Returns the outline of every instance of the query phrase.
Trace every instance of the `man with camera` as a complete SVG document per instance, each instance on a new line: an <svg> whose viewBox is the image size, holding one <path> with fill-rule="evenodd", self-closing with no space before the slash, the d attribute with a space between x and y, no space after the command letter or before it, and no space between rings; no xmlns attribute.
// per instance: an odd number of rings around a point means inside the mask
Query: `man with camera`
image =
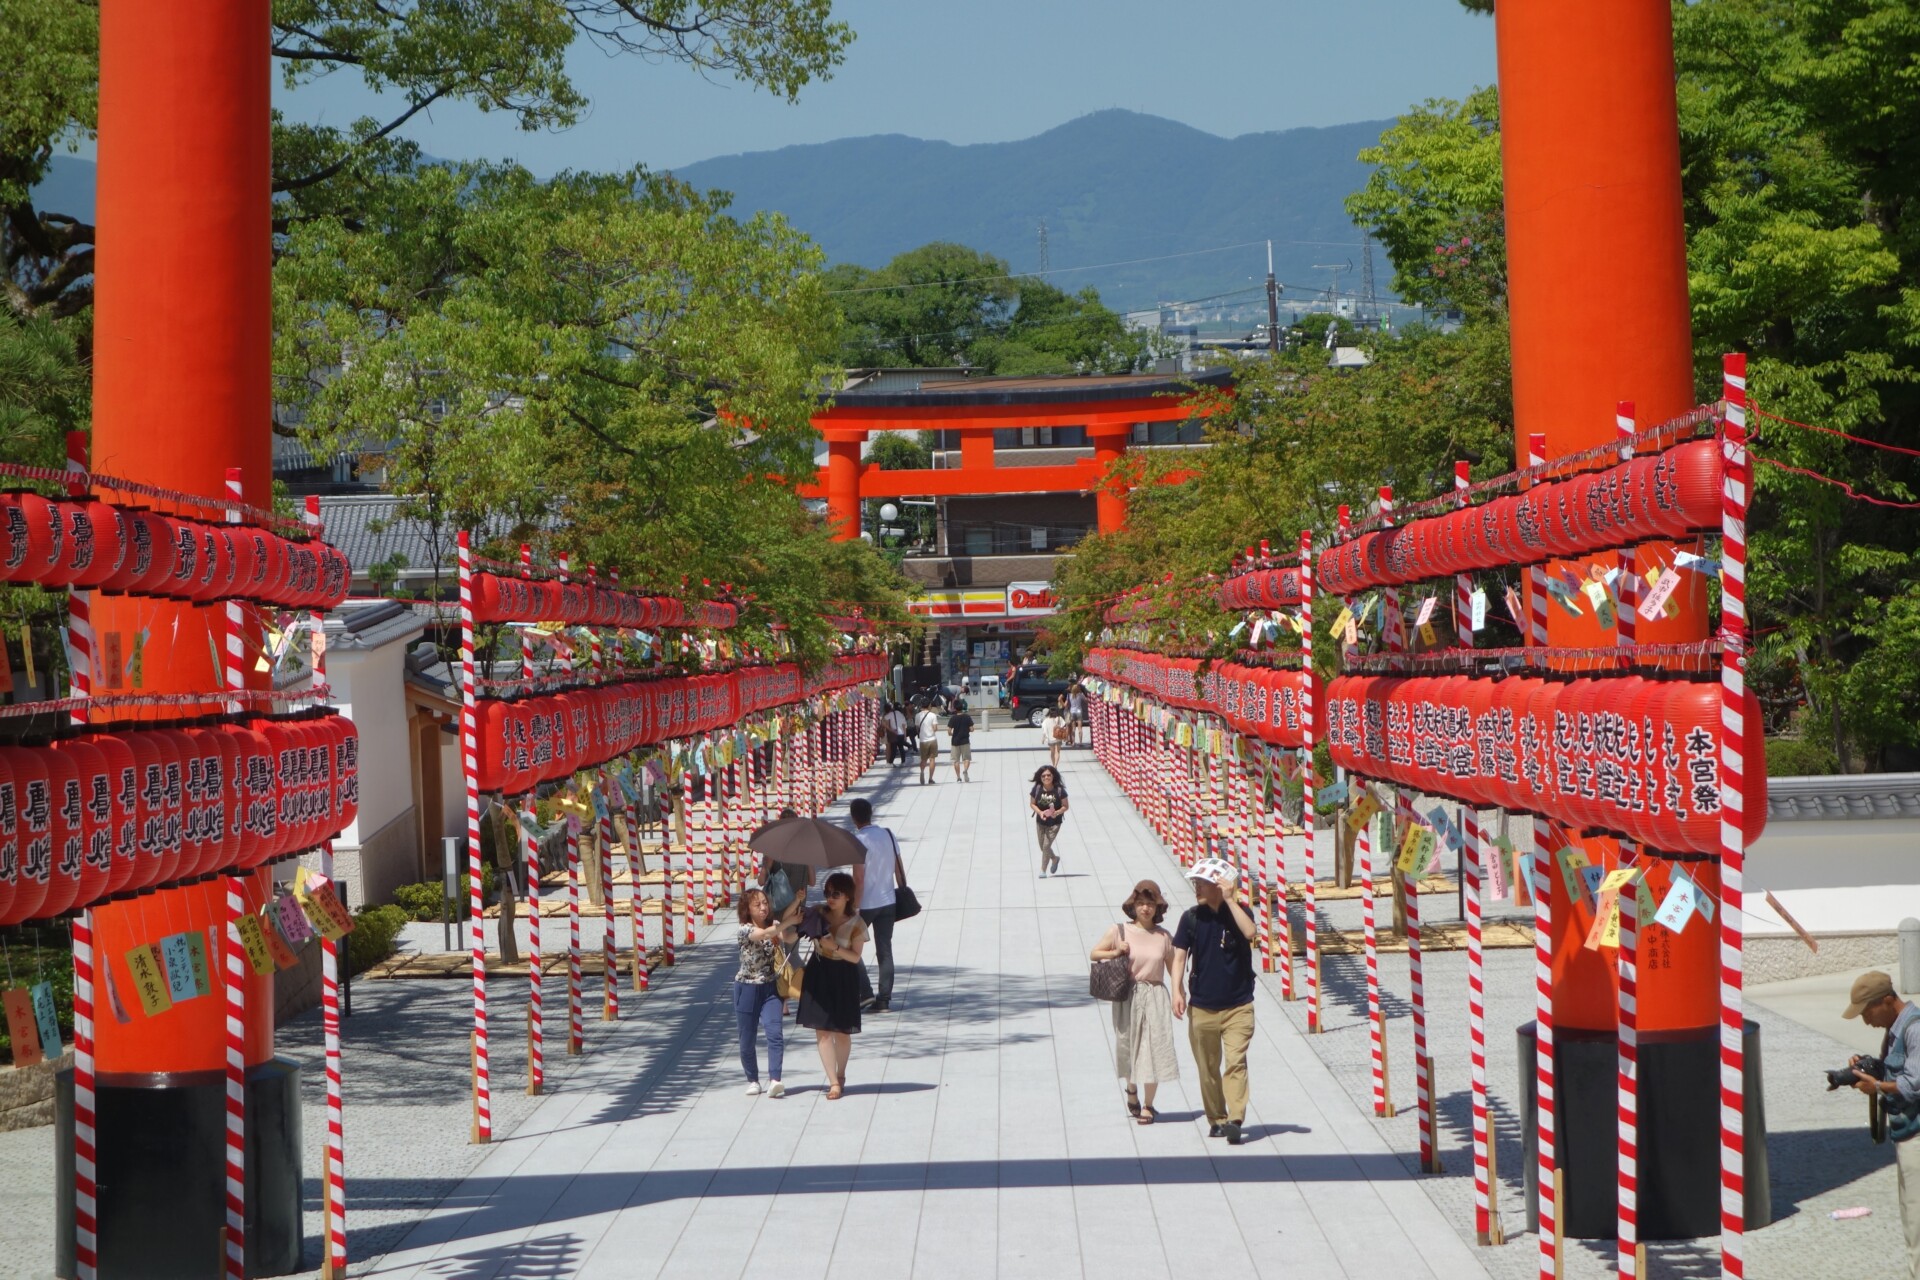
<svg viewBox="0 0 1920 1280"><path fill-rule="evenodd" d="M1877 1138L1882 1125L1895 1144L1897 1181L1902 1223L1909 1254L1910 1275L1920 1278L1920 1144L1910 1141L1920 1129L1920 1008L1896 994L1890 975L1875 970L1862 975L1853 984L1844 1017L1862 1019L1867 1025L1886 1031L1879 1059L1859 1055L1850 1060L1853 1087L1875 1100L1871 1123Z"/></svg>

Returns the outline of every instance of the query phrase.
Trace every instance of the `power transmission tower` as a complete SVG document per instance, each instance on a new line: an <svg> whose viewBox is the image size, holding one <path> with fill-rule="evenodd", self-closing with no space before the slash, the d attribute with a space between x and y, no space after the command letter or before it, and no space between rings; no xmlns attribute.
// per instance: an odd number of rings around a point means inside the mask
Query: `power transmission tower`
<svg viewBox="0 0 1920 1280"><path fill-rule="evenodd" d="M1278 354L1280 347L1278 317L1278 305L1279 289L1274 272L1271 240L1267 244L1267 262L1266 293L1268 313L1268 346L1270 353Z"/></svg>
<svg viewBox="0 0 1920 1280"><path fill-rule="evenodd" d="M1363 232L1362 294L1360 314L1357 318L1362 329L1373 322L1378 308L1374 271L1373 240L1370 232Z"/></svg>
<svg viewBox="0 0 1920 1280"><path fill-rule="evenodd" d="M1050 261L1048 231L1047 222L1041 218L1038 222L1037 236L1038 242L1038 274L1045 275L1050 271Z"/></svg>

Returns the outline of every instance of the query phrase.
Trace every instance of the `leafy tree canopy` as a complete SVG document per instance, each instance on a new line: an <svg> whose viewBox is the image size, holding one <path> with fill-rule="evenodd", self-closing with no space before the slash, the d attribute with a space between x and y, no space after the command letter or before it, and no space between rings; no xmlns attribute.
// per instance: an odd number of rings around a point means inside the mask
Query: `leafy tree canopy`
<svg viewBox="0 0 1920 1280"><path fill-rule="evenodd" d="M1091 288L1072 295L1036 277L1014 277L1000 258L955 244L935 243L901 254L879 270L841 264L827 273L827 285L848 321L842 360L850 367L942 367L968 365L988 373L1017 375L1128 371L1141 367L1151 353L1147 336L1127 330L1120 316L1104 306Z"/></svg>

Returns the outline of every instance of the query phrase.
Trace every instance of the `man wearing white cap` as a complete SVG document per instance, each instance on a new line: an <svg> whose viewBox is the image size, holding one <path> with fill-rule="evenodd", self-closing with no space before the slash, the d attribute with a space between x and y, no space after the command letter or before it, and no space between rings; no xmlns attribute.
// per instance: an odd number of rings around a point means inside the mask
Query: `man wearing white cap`
<svg viewBox="0 0 1920 1280"><path fill-rule="evenodd" d="M1246 1055L1254 1030L1252 944L1256 927L1245 907L1236 900L1237 874L1229 863L1215 857L1198 861L1188 873L1198 901L1182 915L1173 938L1172 988L1175 1019L1189 1012L1188 971L1191 964L1189 1036L1197 1068L1210 1137L1224 1137L1230 1145L1241 1145L1248 1097Z"/></svg>
<svg viewBox="0 0 1920 1280"><path fill-rule="evenodd" d="M1920 1097L1920 1008L1897 995L1890 974L1873 970L1860 976L1853 985L1844 1015L1885 1031L1880 1057L1885 1069L1881 1079L1856 1069L1856 1089L1876 1099L1886 1110L1886 1133L1894 1142L1899 1200L1911 1276L1920 1278L1920 1144L1910 1141L1920 1130L1920 1116L1907 1109Z"/></svg>

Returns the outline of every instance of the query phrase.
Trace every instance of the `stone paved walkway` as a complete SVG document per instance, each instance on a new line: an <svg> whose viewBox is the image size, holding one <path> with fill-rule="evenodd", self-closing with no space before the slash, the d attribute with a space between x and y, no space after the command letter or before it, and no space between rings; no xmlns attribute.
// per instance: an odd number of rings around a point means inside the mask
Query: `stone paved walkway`
<svg viewBox="0 0 1920 1280"><path fill-rule="evenodd" d="M730 948L716 939L700 946L617 1027L589 1024L590 1056L387 1254L354 1270L394 1277L829 1275L952 1276L1104 1274L1482 1277L1481 1265L1263 991L1252 1061L1251 1142L1237 1150L1206 1139L1191 1081L1162 1091L1163 1123L1146 1129L1128 1123L1112 1073L1107 1011L1085 997L1085 950L1136 878L1157 877L1177 901L1185 893L1177 871L1084 750L1070 754L1065 771L1077 805L1062 839L1065 875L1041 882L1023 800L1027 777L1043 758L1030 731L1002 730L978 744L973 783L918 787L911 770L875 769L861 784L900 839L927 912L900 929L896 1013L871 1020L855 1044L847 1099L826 1102L812 1045L792 1038L785 1099L746 1098L733 1050ZM360 1165L361 1194L380 1173Z"/></svg>

